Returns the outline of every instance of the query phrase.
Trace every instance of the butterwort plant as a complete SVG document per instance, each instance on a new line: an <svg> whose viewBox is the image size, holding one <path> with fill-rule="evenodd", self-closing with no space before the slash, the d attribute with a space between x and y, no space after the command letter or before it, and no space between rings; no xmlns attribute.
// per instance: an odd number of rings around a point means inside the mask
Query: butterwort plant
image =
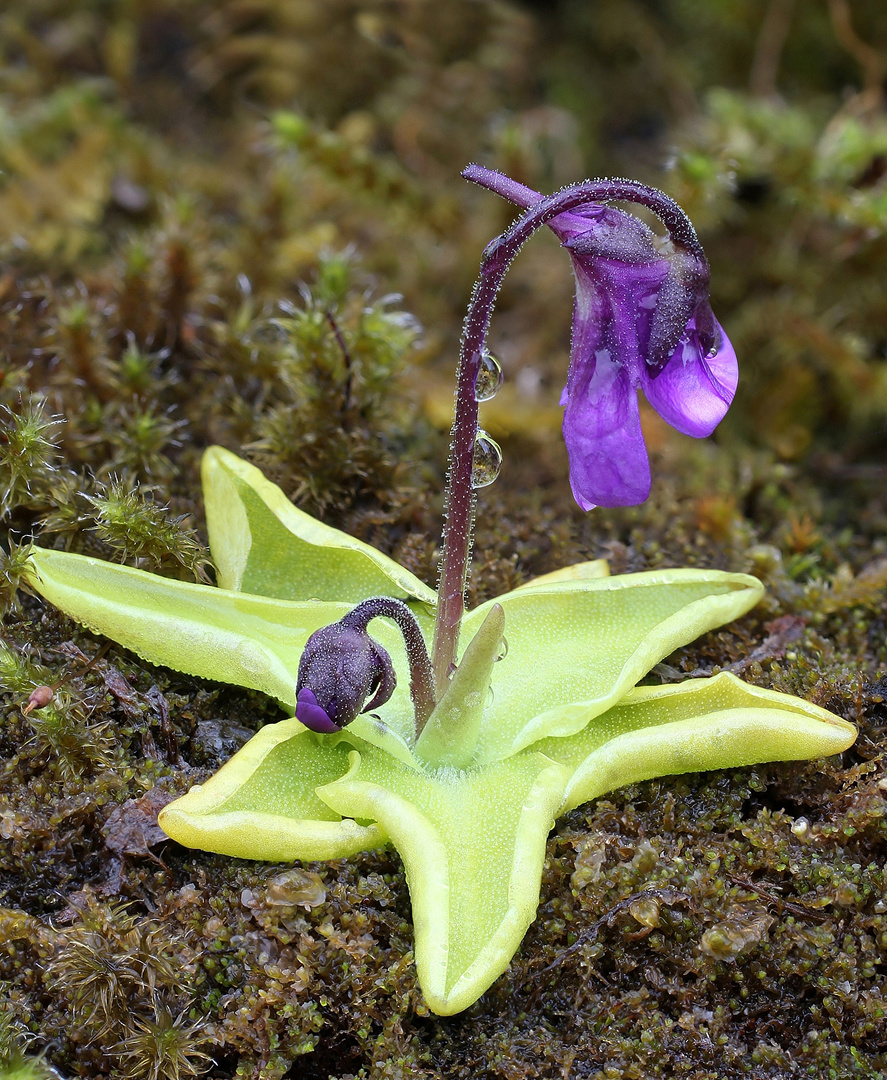
<svg viewBox="0 0 887 1080"><path fill-rule="evenodd" d="M689 220L667 195L628 180L585 181L544 198L501 175L472 165L464 175L526 208L510 228L486 248L466 319L459 363L440 580L437 593L382 553L300 511L254 467L223 448L209 448L201 464L207 522L218 587L178 582L85 556L35 548L28 571L31 585L70 616L160 665L261 691L277 699L291 716L264 727L209 780L163 808L159 823L180 844L238 857L273 861L332 859L393 843L403 859L412 903L418 979L430 1010L451 1015L471 1005L507 967L537 909L547 834L558 815L621 785L662 775L838 753L854 742L854 726L806 701L745 684L728 673L666 686L636 686L657 662L682 644L749 611L764 591L754 577L711 570L673 569L611 577L601 560L561 568L467 612L464 600L476 491L496 478L501 454L478 424L478 403L495 393L503 374L485 345L493 304L511 260L534 231L548 224L571 254L577 285L564 420L573 490L582 507L626 505L647 498L650 472L638 420L638 389L671 424L694 436L708 435L725 413L736 386L736 356L708 306L708 264ZM610 201L637 202L657 214L669 235L663 240Z"/></svg>

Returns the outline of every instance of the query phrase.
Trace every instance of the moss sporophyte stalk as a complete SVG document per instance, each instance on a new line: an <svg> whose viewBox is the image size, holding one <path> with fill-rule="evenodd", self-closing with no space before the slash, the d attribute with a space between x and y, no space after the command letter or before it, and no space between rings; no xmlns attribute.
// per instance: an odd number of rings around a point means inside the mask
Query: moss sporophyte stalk
<svg viewBox="0 0 887 1080"><path fill-rule="evenodd" d="M291 717L263 728L210 780L164 808L159 823L180 844L238 857L273 861L331 859L392 843L405 863L413 911L417 973L429 1008L443 1015L465 1010L504 972L536 913L547 834L558 815L619 786L660 775L837 754L855 741L854 726L804 700L744 684L729 673L665 686L636 686L659 660L701 634L745 614L764 594L755 577L712 570L670 569L611 577L600 560L564 567L466 612L464 598L476 489L494 480L501 460L495 443L478 428L478 403L498 390L502 372L485 345L493 304L510 262L533 232L547 223L568 247L577 281L570 369L562 401L572 487L581 507L629 505L646 499L651 478L638 420L637 388L669 423L693 437L708 435L723 416L736 389L736 356L708 306L708 264L693 228L679 207L661 193L628 180L586 181L544 198L498 174L472 165L464 175L527 208L508 230L486 247L465 323L458 375L440 584L437 593L386 555L300 511L253 466L218 446L205 452L202 469L206 516L219 587L181 582L77 554L34 548L27 571L28 583L65 613L159 665L261 691L279 700ZM612 200L639 202L659 216L669 235L661 240L633 216L605 205Z"/></svg>

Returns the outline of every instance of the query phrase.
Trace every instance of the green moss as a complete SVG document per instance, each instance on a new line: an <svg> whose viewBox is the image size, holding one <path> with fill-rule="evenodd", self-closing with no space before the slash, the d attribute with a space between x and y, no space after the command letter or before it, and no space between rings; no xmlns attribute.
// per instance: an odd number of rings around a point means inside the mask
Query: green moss
<svg viewBox="0 0 887 1080"><path fill-rule="evenodd" d="M0 1079L5 1080L51 1080L56 1074L42 1058L30 1056L25 1053L28 1040L25 1031L15 1023L10 1013L3 1010L6 1004L0 996Z"/></svg>
<svg viewBox="0 0 887 1080"><path fill-rule="evenodd" d="M96 536L127 561L146 569L156 570L169 566L193 574L197 579L207 580L205 569L209 564L208 551L191 533L182 527L182 519L170 519L168 509L132 490L133 481L114 480L96 496L87 496L94 509Z"/></svg>
<svg viewBox="0 0 887 1080"><path fill-rule="evenodd" d="M759 3L460 3L372 6L353 0L260 0L256 3L118 5L11 0L0 14L0 231L5 271L0 276L0 608L0 747L4 760L0 814L0 1075L42 1075L41 1051L63 1077L194 1075L214 1057L213 1077L617 1077L882 1076L884 1010L887 685L885 435L887 369L884 120L866 76L831 24L828 5L794 5L779 56ZM767 583L768 599L746 618L679 651L654 672L663 681L732 667L750 681L807 697L859 723L859 742L839 761L766 767L638 785L572 813L550 838L540 913L509 972L463 1017L429 1018L414 978L406 882L390 851L299 869L311 888L282 887L292 868L243 863L176 848L151 831L159 805L216 769L257 727L281 715L267 699L149 667L16 590L28 539L185 577L208 574L197 477L201 450L213 442L250 455L303 506L383 549L433 583L455 348L480 250L511 216L493 197L464 189L457 171L474 158L547 191L585 174L635 174L668 189L697 222L712 265L715 308L741 354L741 394L715 440L697 444L644 417L654 461L654 496L640 508L582 515L571 502L555 401L566 374L572 284L563 251L542 237L514 263L492 327L507 383L481 419L505 450L501 479L481 493L470 589L474 603L571 561L604 555L615 573L680 564L756 572ZM881 0L853 0L855 34L883 51L886 31ZM24 713L36 687L51 688L51 700Z"/></svg>

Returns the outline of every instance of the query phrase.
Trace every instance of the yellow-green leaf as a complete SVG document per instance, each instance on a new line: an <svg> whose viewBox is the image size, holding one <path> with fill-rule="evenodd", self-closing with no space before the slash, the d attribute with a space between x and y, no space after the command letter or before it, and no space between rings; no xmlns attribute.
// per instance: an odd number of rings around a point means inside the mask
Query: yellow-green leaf
<svg viewBox="0 0 887 1080"><path fill-rule="evenodd" d="M310 634L347 614L350 604L314 601L290 602L164 578L149 573L86 556L34 547L27 581L34 589L76 621L120 643L150 662L194 675L259 690L292 708L300 655ZM402 640L393 627L381 624L377 635L397 663L406 663ZM409 692L398 686L396 706Z"/></svg>
<svg viewBox="0 0 887 1080"><path fill-rule="evenodd" d="M353 605L372 596L381 595L416 601L419 609L436 603L436 593L403 567L374 548L319 521L295 507L277 485L266 479L258 469L223 448L213 447L205 452L202 464L203 491L211 551L221 587L280 599L338 601Z"/></svg>
<svg viewBox="0 0 887 1080"><path fill-rule="evenodd" d="M802 699L749 685L726 672L709 679L698 679L661 687L639 687L630 692L618 705L593 719L578 733L566 739L546 739L535 747L573 770L562 812L616 788L650 778L695 771L744 766L771 761L800 760L822 757L842 752L855 742L856 726Z"/></svg>
<svg viewBox="0 0 887 1080"><path fill-rule="evenodd" d="M158 816L165 833L182 845L236 857L274 861L331 859L382 846L388 840L379 825L364 826L339 815L315 795L315 789L337 779L348 771L350 746L329 737L318 736L293 719L266 726L204 785L196 785L184 796L167 805Z"/></svg>
<svg viewBox="0 0 887 1080"><path fill-rule="evenodd" d="M493 603L501 604L505 612L506 657L494 666L492 681L493 703L485 712L480 735L477 760L492 760L510 755L549 735L569 736L618 701L663 657L707 631L742 615L761 599L763 587L754 577L711 570L675 569L596 579L558 582L510 592L467 614L462 625L466 641L475 632Z"/></svg>
<svg viewBox="0 0 887 1080"><path fill-rule="evenodd" d="M428 774L409 770L372 747L353 755L351 772L317 792L337 812L380 822L404 861L413 909L417 969L424 996L432 1010L443 1015L455 1014L472 1004L506 968L536 913L547 836L562 798L568 770L531 751L483 768L464 771L444 768Z"/></svg>

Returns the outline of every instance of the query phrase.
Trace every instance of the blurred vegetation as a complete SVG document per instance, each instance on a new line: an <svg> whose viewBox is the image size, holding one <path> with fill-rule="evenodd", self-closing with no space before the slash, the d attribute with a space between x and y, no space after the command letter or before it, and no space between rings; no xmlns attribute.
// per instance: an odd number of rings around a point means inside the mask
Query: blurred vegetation
<svg viewBox="0 0 887 1080"><path fill-rule="evenodd" d="M887 784L884 767L887 733L887 11L882 0L563 0L552 4L496 0L8 0L0 12L0 746L0 1077L402 1078L882 1077L887 1066ZM571 286L568 262L550 237L536 239L510 273L492 329L507 383L482 417L506 453L501 478L481 495L471 588L475 602L570 561L606 555L615 573L684 563L754 571L768 584L768 599L747 618L680 651L654 673L664 681L730 667L751 681L805 696L859 723L860 741L839 761L770 766L636 785L574 812L552 833L539 917L507 974L466 1015L442 1021L428 1016L413 976L407 885L390 851L305 867L262 866L177 848L158 833L157 808L210 773L278 710L262 697L153 668L85 631L18 588L29 539L194 580L212 580L197 482L201 450L216 442L252 458L301 506L375 544L433 583L455 355L462 315L482 248L513 213L457 176L470 159L499 168L545 192L587 174L629 174L667 189L696 221L712 263L714 307L742 358L741 394L715 439L695 444L643 413L655 474L652 499L635 509L582 515L570 501L556 399L566 373Z"/></svg>

